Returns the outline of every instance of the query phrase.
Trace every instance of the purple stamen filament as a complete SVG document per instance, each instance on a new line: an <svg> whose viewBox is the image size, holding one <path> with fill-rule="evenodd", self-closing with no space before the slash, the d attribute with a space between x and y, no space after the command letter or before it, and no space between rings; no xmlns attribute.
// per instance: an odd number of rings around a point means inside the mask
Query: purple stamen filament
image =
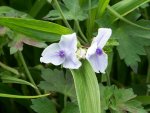
<svg viewBox="0 0 150 113"><path fill-rule="evenodd" d="M59 55L62 59L65 55L65 52L62 50L60 52L59 50Z"/></svg>
<svg viewBox="0 0 150 113"><path fill-rule="evenodd" d="M103 52L102 49L98 48L96 50L96 54L98 55L102 55Z"/></svg>

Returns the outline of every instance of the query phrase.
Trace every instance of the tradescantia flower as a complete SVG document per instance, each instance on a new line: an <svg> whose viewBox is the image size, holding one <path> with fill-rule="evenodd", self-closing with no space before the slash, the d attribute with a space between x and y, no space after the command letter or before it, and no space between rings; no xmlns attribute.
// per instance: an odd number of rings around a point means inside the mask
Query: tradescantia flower
<svg viewBox="0 0 150 113"><path fill-rule="evenodd" d="M110 37L112 33L112 30L108 28L99 28L98 33L98 34L93 40L91 45L88 49L86 54L86 58L90 63L94 71L97 73L102 72L100 73L105 73L106 68L108 64L108 58L107 54L103 51L103 48Z"/></svg>
<svg viewBox="0 0 150 113"><path fill-rule="evenodd" d="M51 63L55 65L59 65L62 64L64 68L77 69L81 66L81 62L77 59L75 52L77 51L77 40L76 33L72 33L74 34L62 35L59 43L54 43L50 45L46 48L44 50L42 53L42 57L40 59L41 62L46 63Z"/></svg>

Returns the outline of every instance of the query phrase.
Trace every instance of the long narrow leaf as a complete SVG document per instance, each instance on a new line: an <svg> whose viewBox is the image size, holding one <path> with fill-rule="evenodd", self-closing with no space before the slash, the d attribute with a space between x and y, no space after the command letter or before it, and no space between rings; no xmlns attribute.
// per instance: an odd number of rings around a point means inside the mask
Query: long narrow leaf
<svg viewBox="0 0 150 113"><path fill-rule="evenodd" d="M97 79L95 74L92 69L90 65L87 61L83 61L82 66L81 68L77 70L73 70L71 71L73 76L76 90L77 96L80 112L81 113L101 113L100 102L100 93Z"/></svg>
<svg viewBox="0 0 150 113"><path fill-rule="evenodd" d="M27 99L39 98L48 96L49 95L51 94L46 94L33 96L28 96L16 95L8 94L0 93L0 97L10 98L14 98Z"/></svg>
<svg viewBox="0 0 150 113"><path fill-rule="evenodd" d="M14 18L9 18L1 17L0 20L0 25L2 25L10 28L11 29L15 31L23 34L29 36L38 40L49 41L49 42L58 41L60 37L60 35L64 34L68 34L73 32L69 29L60 25L54 23L38 20L30 19Z"/></svg>
<svg viewBox="0 0 150 113"><path fill-rule="evenodd" d="M113 9L121 15L124 16L131 12L140 6L150 1L150 0L125 0L121 1L112 6ZM111 21L113 21L119 19L119 18L112 15L111 17Z"/></svg>
<svg viewBox="0 0 150 113"><path fill-rule="evenodd" d="M36 86L35 86L29 82L25 81L26 80L19 79L15 77L7 76L2 76L1 78L3 83L16 83L21 84L28 85L36 89Z"/></svg>
<svg viewBox="0 0 150 113"><path fill-rule="evenodd" d="M97 11L97 18L101 17L103 14L106 8L109 3L110 0L99 0Z"/></svg>

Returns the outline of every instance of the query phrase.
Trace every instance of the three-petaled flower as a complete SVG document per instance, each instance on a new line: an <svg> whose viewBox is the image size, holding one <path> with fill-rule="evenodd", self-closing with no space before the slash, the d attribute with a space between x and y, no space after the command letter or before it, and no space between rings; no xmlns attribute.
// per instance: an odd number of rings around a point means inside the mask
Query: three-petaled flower
<svg viewBox="0 0 150 113"><path fill-rule="evenodd" d="M97 73L102 72L100 73L105 73L106 67L107 69L108 62L108 58L107 54L103 51L103 48L110 37L112 33L112 30L108 28L99 28L98 30L98 34L93 40L91 45L88 49L86 54L86 58L90 63L94 71Z"/></svg>
<svg viewBox="0 0 150 113"><path fill-rule="evenodd" d="M64 68L74 69L78 69L81 65L81 62L77 59L76 55L77 47L77 40L76 33L72 33L74 34L62 35L59 43L54 43L50 45L46 48L44 50L42 53L42 57L40 59L41 62L46 63L51 63L55 65L59 65L62 64Z"/></svg>

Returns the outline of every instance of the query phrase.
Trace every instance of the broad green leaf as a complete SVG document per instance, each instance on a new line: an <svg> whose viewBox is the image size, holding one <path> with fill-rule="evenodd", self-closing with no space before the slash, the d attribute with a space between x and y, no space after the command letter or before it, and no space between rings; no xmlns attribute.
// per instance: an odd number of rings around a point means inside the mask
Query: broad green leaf
<svg viewBox="0 0 150 113"><path fill-rule="evenodd" d="M86 60L82 62L82 66L77 70L71 70L74 80L75 87L77 95L78 102L79 106L80 113L101 113L100 96L99 88L97 79L95 74L93 70L92 69L92 68L88 62L88 60L87 62Z"/></svg>
<svg viewBox="0 0 150 113"><path fill-rule="evenodd" d="M80 7L79 2L78 0L63 0L65 7L63 5L61 9L62 9L64 15L67 20L79 20L81 21L86 19L87 18L87 14L85 10L84 12ZM45 19L52 20L62 19L60 12L57 10L53 10L49 12L45 18Z"/></svg>
<svg viewBox="0 0 150 113"><path fill-rule="evenodd" d="M124 16L128 14L140 6L141 6L146 3L150 1L150 0L123 0L119 2L112 6L113 9L121 15ZM110 17L111 21L113 21L118 19L120 18L114 17L114 16L109 13L109 15L112 15Z"/></svg>
<svg viewBox="0 0 150 113"><path fill-rule="evenodd" d="M79 110L78 105L77 105L73 103L67 103L66 107L65 107L61 113L80 113Z"/></svg>
<svg viewBox="0 0 150 113"><path fill-rule="evenodd" d="M55 106L53 102L47 98L39 98L37 99L33 99L31 100L32 102L31 108L38 113L57 113Z"/></svg>
<svg viewBox="0 0 150 113"><path fill-rule="evenodd" d="M48 41L50 42L57 41L59 40L61 35L64 34L68 34L73 32L69 29L57 24L49 22L39 20L29 19L13 18L9 18L1 17L0 20L0 25L2 25L8 27L13 30L15 31L23 34L38 40Z"/></svg>
<svg viewBox="0 0 150 113"><path fill-rule="evenodd" d="M67 96L74 97L76 96L75 93L73 82L71 78L71 75L64 75L63 71L55 70L54 71L50 69L43 69L42 71L42 75L41 75L44 80L43 82L42 80L38 86L43 89L47 91L53 91L61 93Z"/></svg>
<svg viewBox="0 0 150 113"><path fill-rule="evenodd" d="M138 63L139 61L140 63L140 59L139 55L145 55L146 53L144 47L145 46L149 46L150 44L150 34L149 30L146 30L132 26L121 23L120 27L115 30L114 30L113 34L114 32L114 37L117 38L118 38L119 44L119 46L117 48L121 59L124 59L126 64L132 68L135 72L137 71ZM145 21L143 20L136 23L139 24L143 26L147 26L147 28L149 24L150 26L150 21Z"/></svg>
<svg viewBox="0 0 150 113"><path fill-rule="evenodd" d="M5 83L14 83L21 84L28 85L36 89L36 86L35 86L29 82L25 81L26 80L19 79L15 77L11 76L1 76L2 82Z"/></svg>

